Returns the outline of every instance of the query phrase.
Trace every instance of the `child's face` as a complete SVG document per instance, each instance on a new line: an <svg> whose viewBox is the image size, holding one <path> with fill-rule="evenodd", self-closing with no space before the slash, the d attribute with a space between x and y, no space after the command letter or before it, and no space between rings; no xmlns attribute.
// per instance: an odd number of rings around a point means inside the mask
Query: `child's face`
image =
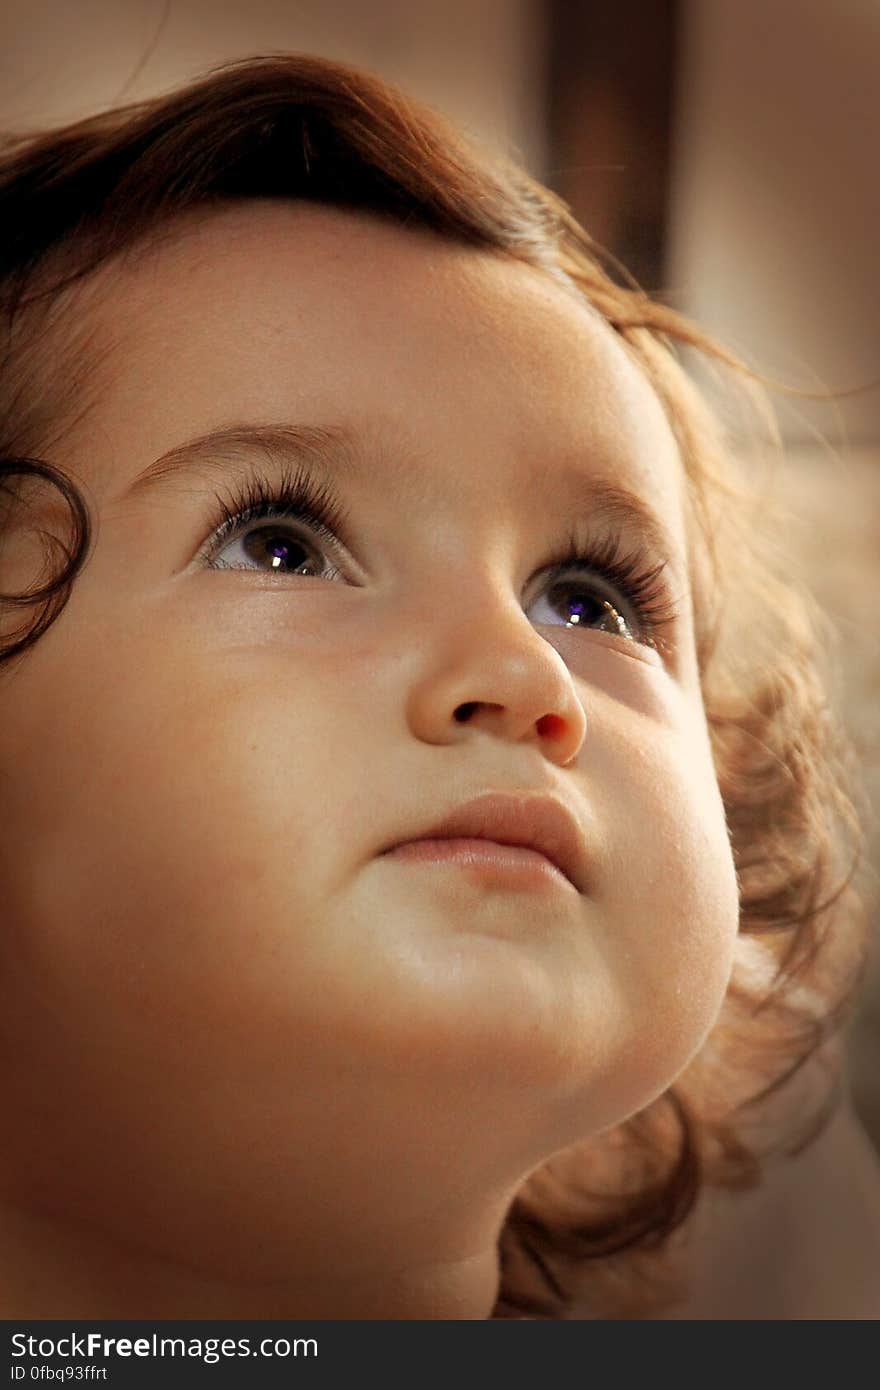
<svg viewBox="0 0 880 1390"><path fill-rule="evenodd" d="M659 404L604 322L543 274L521 265L338 210L259 203L197 216L170 233L156 252L105 275L111 292L90 307L102 371L94 405L56 455L89 485L100 514L94 551L61 617L0 688L3 933L2 1081L12 1184L91 1219L96 1211L158 1246L195 1239L220 1262L256 1231L267 1270L276 1246L313 1216L320 1230L389 1230L409 1219L444 1222L479 1191L502 1191L557 1148L626 1117L664 1090L702 1042L718 1011L729 974L738 917L736 883L699 689L687 586L681 464ZM286 571L273 572L258 520L222 546L225 571L201 559L218 493L269 462L256 445L221 475L217 457L132 491L135 478L164 452L214 428L247 424L346 427L359 442L312 466L345 500L349 544L326 542L306 523L274 520L269 529L305 544ZM575 512L570 469L583 481L577 512L590 534L589 484L602 478L637 493L667 532L681 608L665 657L589 613L588 626L566 625L566 590L555 598L548 568ZM567 803L582 825L586 889L475 878L456 866L411 864L381 854L480 794L545 792Z"/></svg>

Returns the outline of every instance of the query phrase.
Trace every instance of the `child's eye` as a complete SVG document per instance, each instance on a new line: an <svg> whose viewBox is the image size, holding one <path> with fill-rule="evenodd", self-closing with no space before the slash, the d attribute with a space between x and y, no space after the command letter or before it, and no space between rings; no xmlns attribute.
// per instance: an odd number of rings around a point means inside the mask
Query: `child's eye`
<svg viewBox="0 0 880 1390"><path fill-rule="evenodd" d="M250 477L243 493L219 500L220 514L203 558L209 568L240 569L336 580L343 575L332 556L341 554L337 536L346 532L346 511L327 482L317 484L309 474L301 471L293 479L286 477L279 486L256 474ZM562 627L604 630L652 646L663 646L658 634L679 616L662 579L666 561L652 567L637 553L623 554L616 538L582 542L574 530L560 551L545 562L544 571L550 578L532 607L544 605L548 615L533 619L548 626L560 618Z"/></svg>
<svg viewBox="0 0 880 1390"><path fill-rule="evenodd" d="M596 577L594 566L583 561L581 576L558 578L548 585L533 607L533 621L551 626L561 618L561 625L571 628L597 628L638 641L648 640L645 634L650 611L644 603L637 607L633 599L621 599L620 595L607 589ZM536 616L534 610L542 603L550 613L550 617ZM559 574L559 566L552 573Z"/></svg>
<svg viewBox="0 0 880 1390"><path fill-rule="evenodd" d="M303 469L293 477L285 472L277 484L255 473L250 476L244 489L225 498L217 496L218 510L212 535L201 557L210 568L255 569L285 574L313 575L324 578L338 578L341 572L334 563L321 564L321 552L338 551L337 536L346 532L345 509L327 482L319 484ZM315 545L309 531L320 537L322 545ZM233 559L221 558L227 552L233 553Z"/></svg>
<svg viewBox="0 0 880 1390"><path fill-rule="evenodd" d="M242 513L229 519L232 538L224 543L220 553L238 551L246 560L216 558L212 566L219 569L268 569L273 573L307 575L322 578L338 578L341 572L333 563L321 558L323 547L302 536L287 519L259 526L251 524L257 517ZM325 537L325 543L333 538Z"/></svg>
<svg viewBox="0 0 880 1390"><path fill-rule="evenodd" d="M581 539L573 528L564 546L546 562L553 582L546 586L537 602L562 618L562 626L569 628L600 629L655 647L665 646L660 634L678 618L678 607L673 603L664 578L666 560L653 564L638 551L623 552L619 538L606 536L592 541ZM536 616L535 622L553 621Z"/></svg>

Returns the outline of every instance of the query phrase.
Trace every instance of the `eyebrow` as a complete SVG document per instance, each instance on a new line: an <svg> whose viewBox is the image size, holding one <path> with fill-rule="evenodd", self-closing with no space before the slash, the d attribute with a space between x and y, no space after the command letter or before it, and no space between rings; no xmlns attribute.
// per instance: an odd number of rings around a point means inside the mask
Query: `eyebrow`
<svg viewBox="0 0 880 1390"><path fill-rule="evenodd" d="M158 487L185 477L227 478L231 469L253 467L255 453L274 465L311 462L343 477L354 478L375 467L376 449L348 424L315 425L293 424L251 424L213 429L172 447L140 471L119 496L140 497ZM593 476L580 467L560 467L551 478L577 515L639 534L652 552L658 553L681 578L686 571L680 559L681 549L654 509L638 494L609 479ZM385 480L393 493L394 473L405 474L414 451L381 448Z"/></svg>

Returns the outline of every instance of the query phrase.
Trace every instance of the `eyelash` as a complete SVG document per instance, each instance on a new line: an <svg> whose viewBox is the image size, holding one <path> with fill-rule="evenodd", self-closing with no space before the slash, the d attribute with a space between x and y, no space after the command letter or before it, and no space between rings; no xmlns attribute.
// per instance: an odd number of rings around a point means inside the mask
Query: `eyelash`
<svg viewBox="0 0 880 1390"><path fill-rule="evenodd" d="M545 566L562 574L567 570L578 568L590 571L610 584L625 596L634 609L644 639L651 647L666 648L662 634L679 618L679 608L671 599L662 576L666 566L665 559L652 566L641 550L624 551L619 536L607 535L589 540L581 537L576 524L570 528L566 541L546 559Z"/></svg>
<svg viewBox="0 0 880 1390"><path fill-rule="evenodd" d="M293 474L283 467L277 484L259 473L250 474L246 482L225 495L215 494L217 508L208 545L198 557L205 562L217 554L229 540L256 521L272 518L298 521L308 526L327 544L335 547L338 537L345 541L348 513L326 480L319 482L302 466ZM543 567L559 572L578 567L589 570L621 592L632 606L641 628L641 639L654 647L665 647L661 633L679 617L679 608L671 601L662 577L666 560L652 566L640 550L623 552L619 537L606 536L588 541L580 535L577 525L572 525L564 542L546 559ZM244 568L222 564L215 568Z"/></svg>

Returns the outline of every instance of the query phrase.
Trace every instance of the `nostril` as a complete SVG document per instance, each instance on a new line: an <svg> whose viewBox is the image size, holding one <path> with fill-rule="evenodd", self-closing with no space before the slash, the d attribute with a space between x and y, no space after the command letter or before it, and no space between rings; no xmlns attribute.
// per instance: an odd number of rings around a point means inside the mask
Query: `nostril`
<svg viewBox="0 0 880 1390"><path fill-rule="evenodd" d="M565 722L560 716L553 714L548 714L539 719L537 723L538 732L540 736L553 738L558 737L564 732Z"/></svg>
<svg viewBox="0 0 880 1390"><path fill-rule="evenodd" d="M459 722L466 722L471 716L473 712L477 707L476 702L469 702L460 706L456 709L454 717Z"/></svg>

